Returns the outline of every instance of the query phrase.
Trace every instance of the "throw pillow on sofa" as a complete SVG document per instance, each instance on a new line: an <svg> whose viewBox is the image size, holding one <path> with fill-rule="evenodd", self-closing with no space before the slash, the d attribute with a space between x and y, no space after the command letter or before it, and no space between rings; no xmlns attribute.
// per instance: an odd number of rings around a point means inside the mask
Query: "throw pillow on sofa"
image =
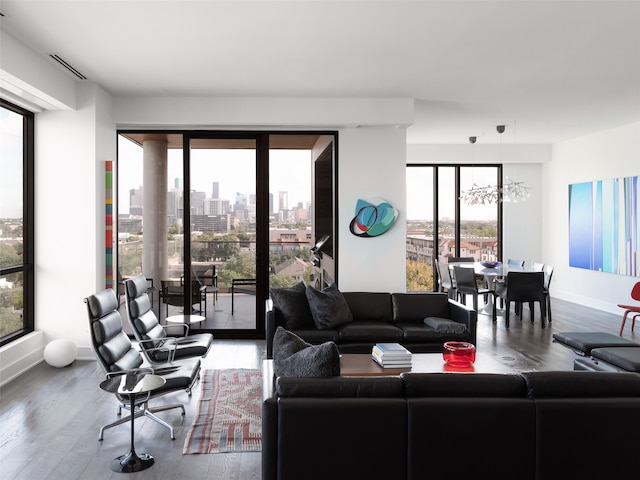
<svg viewBox="0 0 640 480"><path fill-rule="evenodd" d="M328 342L318 345L311 345L293 333L280 326L276 329L273 342L273 360L274 374L277 378L281 376L298 377L328 377L340 375L340 359L337 345L333 342Z"/></svg>
<svg viewBox="0 0 640 480"><path fill-rule="evenodd" d="M280 313L284 322L284 327L289 330L304 328L312 328L315 326L313 318L306 295L306 287L304 282L300 282L293 286L288 288L271 288L270 293L274 306Z"/></svg>
<svg viewBox="0 0 640 480"><path fill-rule="evenodd" d="M425 325L432 327L435 331L439 333L456 334L461 334L468 333L467 326L461 323L449 319L437 317L428 317L424 319Z"/></svg>
<svg viewBox="0 0 640 480"><path fill-rule="evenodd" d="M331 284L321 291L309 286L306 287L306 295L313 318L315 324L318 329L329 329L353 320L353 316L343 295L334 284Z"/></svg>

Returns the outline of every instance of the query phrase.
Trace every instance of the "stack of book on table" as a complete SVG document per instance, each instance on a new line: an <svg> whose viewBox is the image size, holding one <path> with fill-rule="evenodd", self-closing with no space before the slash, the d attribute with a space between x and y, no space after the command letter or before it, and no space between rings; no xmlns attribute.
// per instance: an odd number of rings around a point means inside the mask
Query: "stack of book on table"
<svg viewBox="0 0 640 480"><path fill-rule="evenodd" d="M385 368L402 368L411 367L412 363L412 356L411 352L401 345L397 343L378 343L373 347L372 354L373 360L381 366Z"/></svg>

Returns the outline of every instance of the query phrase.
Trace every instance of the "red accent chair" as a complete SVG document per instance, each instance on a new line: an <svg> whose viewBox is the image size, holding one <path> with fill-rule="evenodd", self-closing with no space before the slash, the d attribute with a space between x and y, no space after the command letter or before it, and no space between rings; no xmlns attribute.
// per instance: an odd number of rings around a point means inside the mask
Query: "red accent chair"
<svg viewBox="0 0 640 480"><path fill-rule="evenodd" d="M634 329L636 317L640 316L640 304L636 305L630 305L618 304L619 307L625 309L622 321L620 332L620 336L622 336L626 320L629 313L634 313L632 319L631 328L632 332ZM633 300L640 301L640 282L637 282L632 289L631 293L631 297Z"/></svg>

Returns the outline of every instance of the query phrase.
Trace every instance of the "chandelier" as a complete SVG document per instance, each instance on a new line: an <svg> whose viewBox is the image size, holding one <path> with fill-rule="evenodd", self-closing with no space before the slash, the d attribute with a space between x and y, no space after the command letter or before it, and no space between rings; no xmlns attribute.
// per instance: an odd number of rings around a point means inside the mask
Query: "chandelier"
<svg viewBox="0 0 640 480"><path fill-rule="evenodd" d="M469 206L491 204L499 202L511 202L516 203L519 201L524 201L530 197L530 187L526 187L523 182L515 182L507 177L507 183L500 187L496 185L479 186L474 183L471 188L461 192L460 200Z"/></svg>
<svg viewBox="0 0 640 480"><path fill-rule="evenodd" d="M470 188L461 192L459 199L468 205L483 205L501 202L511 202L516 203L519 201L526 201L530 196L530 187L525 186L523 181L517 182L506 176L506 183L501 186L495 185L479 186L474 182ZM499 125L495 128L500 135L505 131L505 125ZM476 144L477 137L473 136L468 139L471 144ZM502 156L500 147L500 157Z"/></svg>

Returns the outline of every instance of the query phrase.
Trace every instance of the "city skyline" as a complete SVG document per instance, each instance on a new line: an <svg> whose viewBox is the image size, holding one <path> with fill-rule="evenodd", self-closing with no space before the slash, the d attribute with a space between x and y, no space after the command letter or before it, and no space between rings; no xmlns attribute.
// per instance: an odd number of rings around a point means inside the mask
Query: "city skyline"
<svg viewBox="0 0 640 480"><path fill-rule="evenodd" d="M234 149L228 150L196 150L192 151L191 182L191 190L205 193L209 198L213 191L213 182L219 183L219 198L234 203L237 193L249 195L255 194L255 152L251 150ZM311 200L311 155L309 150L274 150L270 159L270 191L273 195L275 205L280 191L287 191L290 208L296 207L300 201L306 207ZM119 197L119 213L129 212L129 191L143 186L142 169L142 148L123 137L119 137L119 158L118 167ZM182 179L182 150L170 149L168 153L168 190L172 189L176 178Z"/></svg>

